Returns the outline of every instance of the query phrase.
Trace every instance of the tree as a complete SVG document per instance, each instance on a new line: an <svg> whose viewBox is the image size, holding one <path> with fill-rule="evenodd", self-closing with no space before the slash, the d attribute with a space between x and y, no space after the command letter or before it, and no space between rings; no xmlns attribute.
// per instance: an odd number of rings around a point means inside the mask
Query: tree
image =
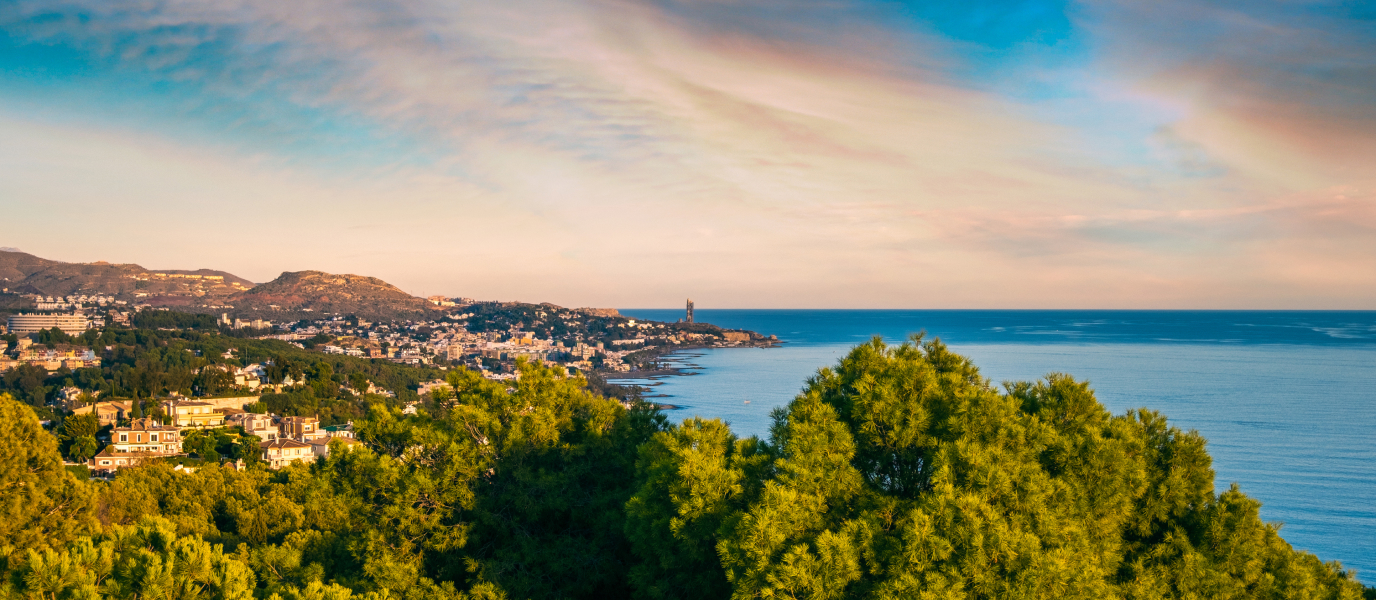
<svg viewBox="0 0 1376 600"><path fill-rule="evenodd" d="M32 406L43 406L46 395L50 388L43 384L49 374L44 368L27 364L21 364L3 375L7 387L18 397L26 401Z"/></svg>
<svg viewBox="0 0 1376 600"><path fill-rule="evenodd" d="M361 372L354 372L349 375L349 379L350 387L361 396L367 392L370 383L366 374Z"/></svg>
<svg viewBox="0 0 1376 600"><path fill-rule="evenodd" d="M1360 597L1362 590L1348 571L1293 549L1256 515L1259 505L1235 488L1216 496L1205 441L1194 432L1180 432L1150 410L1110 416L1085 383L1054 373L1041 382L1010 383L1001 392L989 384L969 360L922 338L891 348L877 339L856 348L833 369L822 369L787 408L778 412L763 454L773 457L767 466L751 470L732 456L730 438L719 424L688 422L644 446L638 472L643 486L628 505L628 531L640 559L632 575L640 596L673 598L687 581L718 582L718 567L733 597L1130 598ZM714 544L719 565L703 548Z"/></svg>
<svg viewBox="0 0 1376 600"><path fill-rule="evenodd" d="M55 327L50 329L38 330L36 338L37 343L53 347L57 344L62 343L70 343L72 338L59 328Z"/></svg>
<svg viewBox="0 0 1376 600"><path fill-rule="evenodd" d="M204 460L211 461L218 461L221 455L217 448L218 439L214 432L209 432L197 430L188 430L184 436L182 442L182 447L184 451L195 455Z"/></svg>
<svg viewBox="0 0 1376 600"><path fill-rule="evenodd" d="M82 462L94 455L95 450L91 450L89 454L85 454L83 458L77 458L72 449L78 440L89 438L91 447L95 445L95 436L99 428L99 423L94 414L87 414L70 416L64 419L61 430L62 447L74 461Z"/></svg>
<svg viewBox="0 0 1376 600"><path fill-rule="evenodd" d="M9 558L21 550L60 547L94 526L90 511L93 495L91 489L75 479L64 469L55 438L42 429L33 411L7 394L0 394L0 491L0 555Z"/></svg>
<svg viewBox="0 0 1376 600"><path fill-rule="evenodd" d="M149 517L132 526L114 528L108 533L95 538L81 538L66 552L30 550L19 579L22 591L33 597L53 599L98 598L124 599L161 598L171 600L188 600L204 597L232 600L252 600L256 579L247 565L224 554L220 546L213 547L198 537L178 537L174 525L164 519Z"/></svg>
<svg viewBox="0 0 1376 600"><path fill-rule="evenodd" d="M91 459L98 452L98 443L94 436L82 436L73 441L69 448L69 456L73 462L85 462Z"/></svg>
<svg viewBox="0 0 1376 600"><path fill-rule="evenodd" d="M756 437L738 441L723 422L694 417L655 435L639 448L637 471L639 490L627 503L625 533L637 555L648 558L632 566L628 575L640 595L649 598L727 598L732 591L718 556L719 533L727 519L750 504L759 495L762 470L768 469L774 458Z"/></svg>
<svg viewBox="0 0 1376 600"><path fill-rule="evenodd" d="M256 436L249 435L239 436L235 443L230 456L236 460L242 460L248 465L258 464L262 462L262 458L261 439Z"/></svg>

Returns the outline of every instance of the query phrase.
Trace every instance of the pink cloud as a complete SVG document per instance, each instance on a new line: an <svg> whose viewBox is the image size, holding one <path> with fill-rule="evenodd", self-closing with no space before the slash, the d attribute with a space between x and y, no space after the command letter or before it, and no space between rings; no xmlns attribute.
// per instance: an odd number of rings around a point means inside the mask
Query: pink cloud
<svg viewBox="0 0 1376 600"><path fill-rule="evenodd" d="M68 165L96 184L40 193L42 178L14 170L0 185L0 193L54 202L91 193L125 166L141 176L118 187L121 200L137 206L182 202L197 184L266 199L263 210L328 215L319 225L331 231L363 226L366 234L289 247L305 266L376 274L411 288L498 298L546 299L570 304L653 305L676 300L685 286L720 306L1369 306L1376 298L1373 252L1373 119L1362 105L1321 114L1299 94L1273 93L1276 86L1233 84L1261 79L1259 65L1225 59L1200 67L1184 43L1137 68L1123 67L1153 42L1125 34L1084 77L1088 99L1044 106L1065 112L1052 120L1034 106L962 84L943 68L943 41L849 18L818 36L807 22L781 23L763 34L746 27L714 28L711 12L731 3L668 10L641 3L540 1L388 4L240 0L220 3L170 2L153 9L121 2L91 3L95 26L58 22L33 35L49 41L86 36L90 45L117 47L126 66L248 92L284 94L295 104L435 140L447 153L425 167L387 165L354 177L281 165L268 151L252 160L190 147L194 165L167 151L129 165L128 153L186 142L66 130L26 121L33 140L58 130L50 160L94 137L106 140ZM1103 4L1100 34L1111 40L1135 18L1174 19L1191 7ZM253 257L207 246L197 260L264 274L281 269L279 251ZM204 38L150 34L172 25L188 25L226 44L223 67L189 60ZM1086 131L1079 109L1102 112L1105 131ZM1117 111L1136 105L1151 116L1116 126ZM1160 155L1134 161L1124 146L1152 148ZM180 188L159 183L163 172L180 171ZM1238 19L1237 13L1209 11L1207 18ZM264 235L261 248L289 245ZM184 226L173 214L159 226Z"/></svg>

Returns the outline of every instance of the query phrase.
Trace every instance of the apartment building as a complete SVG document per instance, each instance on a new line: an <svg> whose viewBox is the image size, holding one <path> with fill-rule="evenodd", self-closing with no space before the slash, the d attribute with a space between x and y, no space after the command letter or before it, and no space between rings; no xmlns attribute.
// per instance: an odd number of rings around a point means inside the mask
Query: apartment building
<svg viewBox="0 0 1376 600"><path fill-rule="evenodd" d="M27 315L19 314L9 316L7 320L8 331L21 336L56 327L69 335L78 335L86 331L88 324L86 316L78 314L36 315L31 314Z"/></svg>

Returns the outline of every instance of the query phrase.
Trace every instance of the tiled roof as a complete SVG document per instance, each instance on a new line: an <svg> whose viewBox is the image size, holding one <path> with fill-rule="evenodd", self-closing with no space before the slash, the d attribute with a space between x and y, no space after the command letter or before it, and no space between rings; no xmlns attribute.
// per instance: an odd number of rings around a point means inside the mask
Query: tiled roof
<svg viewBox="0 0 1376 600"><path fill-rule="evenodd" d="M295 440L287 438L279 438L275 440L263 442L260 443L260 447L264 449L277 448L310 448L308 444Z"/></svg>
<svg viewBox="0 0 1376 600"><path fill-rule="evenodd" d="M328 445L333 440L338 440L347 445L358 445L363 443L355 439L338 436L331 436L311 440L309 443L313 445Z"/></svg>
<svg viewBox="0 0 1376 600"><path fill-rule="evenodd" d="M134 420L128 427L116 427L114 431L180 431L179 427L171 426L165 426L158 422L150 418L143 418Z"/></svg>

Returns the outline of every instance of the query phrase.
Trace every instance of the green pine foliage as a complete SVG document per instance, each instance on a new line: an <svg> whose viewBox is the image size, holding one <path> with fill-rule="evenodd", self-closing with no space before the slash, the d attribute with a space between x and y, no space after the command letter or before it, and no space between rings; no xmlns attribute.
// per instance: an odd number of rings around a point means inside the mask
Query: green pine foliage
<svg viewBox="0 0 1376 600"><path fill-rule="evenodd" d="M1218 494L1204 440L1145 409L1112 416L1097 402L1087 384L1062 375L994 388L971 363L937 341L889 347L877 340L856 348L834 368L821 370L791 404L776 411L768 439L739 438L721 421L691 418L676 426L643 402L630 408L590 392L582 380L526 364L518 382L494 382L460 369L416 416L376 403L355 424L360 446L333 442L328 459L272 471L254 463L179 469L157 462L124 471L113 482L79 481L62 468L57 436L42 430L28 405L0 395L0 598L197 598L284 600L391 600L583 598L1028 598L1244 598L1355 599L1374 595L1338 565L1294 550L1258 514L1259 504L1234 487ZM199 453L236 456L253 440L211 430L185 439ZM70 455L83 454L91 423L70 420L58 430ZM334 381L321 368L307 380Z"/></svg>
<svg viewBox="0 0 1376 600"><path fill-rule="evenodd" d="M1235 489L1215 495L1209 457L1202 437L1170 427L1162 416L1146 410L1111 416L1095 399L1087 384L1057 373L1038 383L1015 383L995 390L970 362L936 341L924 343L887 347L877 339L853 350L835 369L822 369L798 398L777 413L768 443L735 440L720 423L692 420L657 436L642 449L639 492L628 504L628 533L643 561L631 571L642 597L693 597L685 582L734 598L1360 598L1364 590L1340 566L1292 549L1258 514L1259 504Z"/></svg>
<svg viewBox="0 0 1376 600"><path fill-rule="evenodd" d="M92 510L95 490L77 480L64 468L55 437L43 430L34 411L7 394L0 394L0 562L0 570L10 571L23 562L25 552L31 550L60 549L95 525Z"/></svg>

